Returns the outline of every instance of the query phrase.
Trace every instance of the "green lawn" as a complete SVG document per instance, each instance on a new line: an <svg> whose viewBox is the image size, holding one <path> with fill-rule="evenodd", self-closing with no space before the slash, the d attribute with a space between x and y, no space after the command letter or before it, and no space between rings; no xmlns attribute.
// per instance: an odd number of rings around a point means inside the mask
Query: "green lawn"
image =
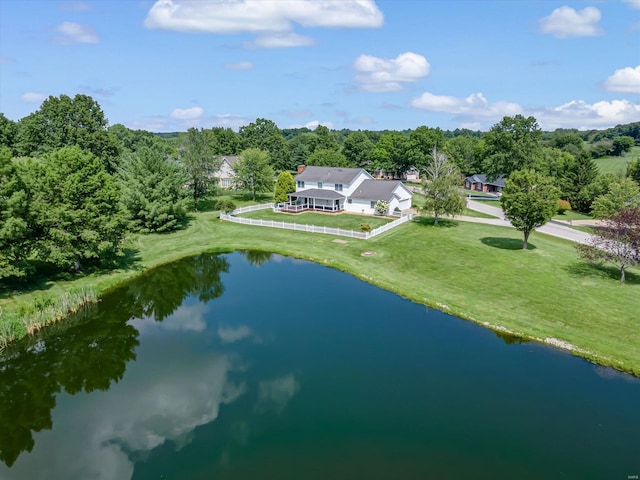
<svg viewBox="0 0 640 480"><path fill-rule="evenodd" d="M239 216L249 218L310 225L323 226L348 230L360 231L360 225L367 222L372 228L376 228L394 220L394 218L371 216L367 216L345 213L332 214L308 212L293 214L274 212L270 209L265 209L239 215Z"/></svg>
<svg viewBox="0 0 640 480"><path fill-rule="evenodd" d="M594 160L598 167L600 173L614 173L618 174L620 173L625 174L628 163L629 163L640 158L640 146L635 146L624 156L620 157L612 156L608 156L595 159Z"/></svg>
<svg viewBox="0 0 640 480"><path fill-rule="evenodd" d="M579 212L570 211L566 211L562 214L558 214L553 217L554 219L567 221L572 220L591 220L594 218L590 215Z"/></svg>
<svg viewBox="0 0 640 480"><path fill-rule="evenodd" d="M227 252L239 249L257 249L298 257L349 272L359 278L400 294L414 301L438 308L484 325L504 328L511 332L533 339L556 338L580 348L578 354L640 375L640 332L638 316L640 309L640 268L629 271L627 284L619 283L617 271L593 266L578 260L572 243L533 232L530 238L530 249L523 252L521 235L513 229L445 220L436 228L429 220L417 219L370 240L349 239L344 243L334 243L334 236L235 224L218 220L216 211L196 214L185 229L173 233L141 236L136 239L120 270L97 273L82 277L34 284L32 293L16 295L4 291L0 296L0 307L9 313L18 311L21 304L83 286L90 286L101 292L151 267L205 251ZM360 256L364 250L376 251L373 257Z"/></svg>

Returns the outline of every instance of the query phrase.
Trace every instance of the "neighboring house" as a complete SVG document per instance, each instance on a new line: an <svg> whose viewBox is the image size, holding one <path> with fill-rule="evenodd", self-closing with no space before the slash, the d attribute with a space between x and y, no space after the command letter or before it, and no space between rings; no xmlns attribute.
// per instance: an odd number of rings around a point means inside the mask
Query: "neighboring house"
<svg viewBox="0 0 640 480"><path fill-rule="evenodd" d="M234 178L233 164L238 160L239 156L222 156L221 159L222 162L219 170L212 175L218 179L219 185L222 188L231 188L233 185L233 176Z"/></svg>
<svg viewBox="0 0 640 480"><path fill-rule="evenodd" d="M295 178L296 184L296 192L289 194L291 201L278 207L284 211L295 212L307 210L316 210L332 212L344 211L367 214L375 214L374 206L378 200L383 200L389 203L389 213L411 209L412 192L402 182L395 180L376 180L364 170L359 168L340 168L336 167L300 166L298 174Z"/></svg>
<svg viewBox="0 0 640 480"><path fill-rule="evenodd" d="M420 174L419 170L415 167L411 167L400 175L400 179L405 181L414 182L420 182ZM398 177L392 172L387 172L384 170L378 169L373 171L373 177L380 179L394 179Z"/></svg>
<svg viewBox="0 0 640 480"><path fill-rule="evenodd" d="M490 181L487 180L487 176L483 174L476 174L470 177L466 177L464 185L465 189L474 191L478 191L490 193L500 193L504 187L504 177L501 175Z"/></svg>

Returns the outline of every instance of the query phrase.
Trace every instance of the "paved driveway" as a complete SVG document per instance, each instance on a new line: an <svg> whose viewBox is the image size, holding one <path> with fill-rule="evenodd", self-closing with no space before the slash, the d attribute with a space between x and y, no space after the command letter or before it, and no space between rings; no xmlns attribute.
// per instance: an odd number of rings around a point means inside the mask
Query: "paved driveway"
<svg viewBox="0 0 640 480"><path fill-rule="evenodd" d="M579 243L586 244L592 235L557 223L552 221L535 230L538 232ZM504 219L504 213L500 207L493 205L498 202L480 202L472 200L467 200L467 207L468 209L495 216L497 219L482 219L474 218L473 222L512 227L510 223ZM460 217L459 219L465 221L471 221L469 217Z"/></svg>

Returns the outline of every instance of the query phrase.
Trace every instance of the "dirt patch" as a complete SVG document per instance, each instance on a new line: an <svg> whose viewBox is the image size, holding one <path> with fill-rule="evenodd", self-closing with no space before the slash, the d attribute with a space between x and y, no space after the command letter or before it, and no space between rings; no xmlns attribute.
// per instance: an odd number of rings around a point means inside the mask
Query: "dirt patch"
<svg viewBox="0 0 640 480"><path fill-rule="evenodd" d="M348 242L348 241L340 239L336 239L332 240L332 243L345 244L349 243Z"/></svg>
<svg viewBox="0 0 640 480"><path fill-rule="evenodd" d="M371 257L377 254L373 251L365 251L361 253L361 256L367 257Z"/></svg>

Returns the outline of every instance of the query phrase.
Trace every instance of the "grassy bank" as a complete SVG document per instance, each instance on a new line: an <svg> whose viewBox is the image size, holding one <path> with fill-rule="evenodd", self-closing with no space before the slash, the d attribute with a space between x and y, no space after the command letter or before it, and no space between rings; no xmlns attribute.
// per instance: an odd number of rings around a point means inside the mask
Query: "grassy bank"
<svg viewBox="0 0 640 480"><path fill-rule="evenodd" d="M623 156L607 156L594 159L594 160L598 167L600 173L606 173L625 174L627 166L630 162L640 158L640 146L635 146Z"/></svg>
<svg viewBox="0 0 640 480"><path fill-rule="evenodd" d="M637 268L628 272L628 284L619 284L616 270L594 267L579 260L571 243L536 233L531 234L529 251L521 251L521 235L513 229L444 220L441 227L433 227L428 220L417 219L371 240L350 239L345 243L334 243L334 236L247 226L220 221L215 213L196 214L186 229L169 234L141 236L137 238L121 269L43 283L31 292L15 295L5 292L0 298L0 307L6 312L17 312L20 306L46 296L58 295L75 288L91 288L100 293L151 267L205 251L231 251L239 249L259 249L310 260L342 270L411 299L497 329L504 329L527 338L542 339L552 338L573 345L575 353L640 375L640 272ZM360 256L366 249L377 253L372 257Z"/></svg>

